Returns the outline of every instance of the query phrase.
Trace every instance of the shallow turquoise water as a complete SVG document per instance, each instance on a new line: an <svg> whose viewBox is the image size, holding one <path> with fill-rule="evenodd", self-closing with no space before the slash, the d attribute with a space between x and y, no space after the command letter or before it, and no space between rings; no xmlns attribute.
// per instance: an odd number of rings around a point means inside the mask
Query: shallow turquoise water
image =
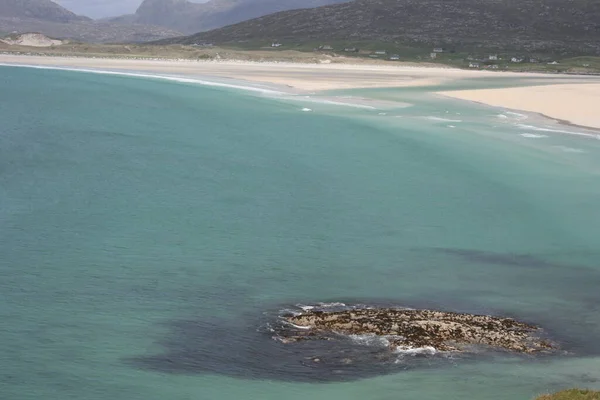
<svg viewBox="0 0 600 400"><path fill-rule="evenodd" d="M540 392L571 386L600 387L600 346L595 342L600 332L600 142L581 130L483 107L433 97L422 90L383 90L374 97L410 102L413 107L372 110L258 96L231 90L153 80L58 71L5 68L0 69L0 350L0 395L7 399L377 399L527 399ZM355 301L368 300L439 307L447 310L507 314L542 324L572 352L571 356L536 359L508 356L453 362L342 383L309 383L276 376L275 360L263 360L268 376L233 353L253 347L255 330L244 331L232 339L225 333L241 320L260 325L263 311L297 303L334 300ZM165 353L165 345L179 351L202 349L201 360L173 359L170 373L130 361ZM185 366L211 361L210 373Z"/></svg>

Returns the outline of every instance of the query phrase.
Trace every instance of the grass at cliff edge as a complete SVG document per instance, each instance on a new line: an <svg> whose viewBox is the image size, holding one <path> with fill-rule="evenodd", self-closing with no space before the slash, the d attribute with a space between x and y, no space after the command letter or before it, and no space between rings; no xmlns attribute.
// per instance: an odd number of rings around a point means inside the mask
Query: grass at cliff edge
<svg viewBox="0 0 600 400"><path fill-rule="evenodd" d="M596 391L577 389L571 389L563 391L553 394L549 394L540 396L535 400L600 400L600 391Z"/></svg>

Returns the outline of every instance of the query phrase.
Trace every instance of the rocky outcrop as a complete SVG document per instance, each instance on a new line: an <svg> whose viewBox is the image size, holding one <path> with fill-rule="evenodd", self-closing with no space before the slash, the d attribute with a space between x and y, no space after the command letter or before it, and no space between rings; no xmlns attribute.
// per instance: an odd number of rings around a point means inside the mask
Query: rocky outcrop
<svg viewBox="0 0 600 400"><path fill-rule="evenodd" d="M312 309L296 315L283 316L286 323L276 332L280 342L289 343L306 340L334 340L336 335L373 335L387 339L391 350L432 349L444 352L468 352L478 347L484 346L513 352L529 354L547 352L551 352L557 349L556 345L541 337L541 330L536 326L509 318L438 311L388 308L354 308L330 312Z"/></svg>

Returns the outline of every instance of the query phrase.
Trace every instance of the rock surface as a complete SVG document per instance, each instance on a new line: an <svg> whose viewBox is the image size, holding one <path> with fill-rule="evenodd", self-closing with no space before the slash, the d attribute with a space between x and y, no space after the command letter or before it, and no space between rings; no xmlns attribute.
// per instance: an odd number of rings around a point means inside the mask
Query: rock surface
<svg viewBox="0 0 600 400"><path fill-rule="evenodd" d="M475 346L489 346L493 348L514 352L531 354L556 350L557 346L540 336L541 331L538 327L509 318L426 310L386 308L363 308L329 312L318 310L309 310L297 315L283 316L284 320L291 325L290 329L280 329L277 333L279 339L284 343L315 339L330 340L334 339L334 335L374 335L388 339L390 350L407 350L421 348L433 348L437 351L450 352L468 352Z"/></svg>

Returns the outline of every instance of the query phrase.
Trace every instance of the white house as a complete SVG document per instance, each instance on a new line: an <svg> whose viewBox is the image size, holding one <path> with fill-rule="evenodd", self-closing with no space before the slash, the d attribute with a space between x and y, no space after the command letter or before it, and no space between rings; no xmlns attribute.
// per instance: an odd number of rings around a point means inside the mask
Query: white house
<svg viewBox="0 0 600 400"><path fill-rule="evenodd" d="M521 58L516 57L512 57L511 60L511 62L516 63L522 63L524 60Z"/></svg>
<svg viewBox="0 0 600 400"><path fill-rule="evenodd" d="M271 47L277 48L278 47L282 46L282 44L278 42L273 42L271 45Z"/></svg>
<svg viewBox="0 0 600 400"><path fill-rule="evenodd" d="M395 60L400 60L400 56L395 54L392 54L389 59L392 60L397 61Z"/></svg>
<svg viewBox="0 0 600 400"><path fill-rule="evenodd" d="M478 63L469 63L469 68L480 68L480 64Z"/></svg>
<svg viewBox="0 0 600 400"><path fill-rule="evenodd" d="M489 55L488 59L491 61L497 61L498 59L498 55L496 54L492 54L494 55Z"/></svg>
<svg viewBox="0 0 600 400"><path fill-rule="evenodd" d="M443 53L444 51L444 49L440 47L438 48L434 48L433 51L435 53Z"/></svg>

